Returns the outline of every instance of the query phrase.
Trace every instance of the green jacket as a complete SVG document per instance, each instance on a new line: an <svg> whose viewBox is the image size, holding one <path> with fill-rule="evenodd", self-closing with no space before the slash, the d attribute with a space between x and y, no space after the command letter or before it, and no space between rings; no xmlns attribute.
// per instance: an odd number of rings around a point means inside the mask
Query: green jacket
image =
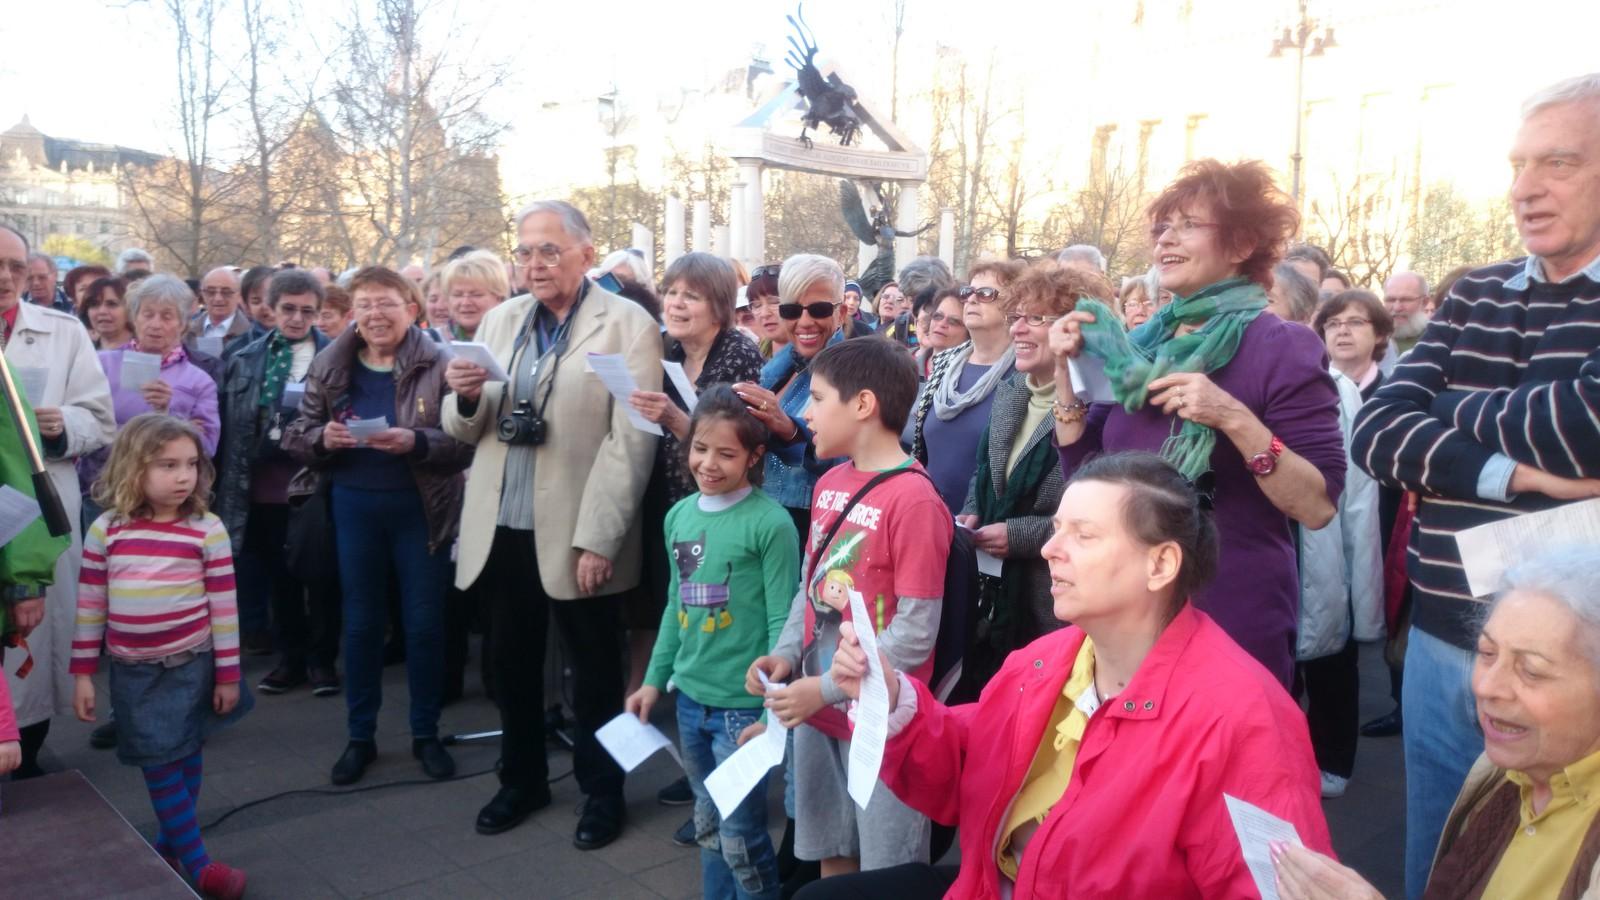
<svg viewBox="0 0 1600 900"><path fill-rule="evenodd" d="M54 537L49 535L44 520L40 518L31 523L14 539L0 547L0 636L9 630L10 608L19 601L42 596L53 582L56 559L70 546L70 536ZM8 485L30 497L35 496L27 455L11 414L9 404L0 399L0 484ZM39 438L37 424L30 409L27 406L27 425L37 442ZM0 353L0 364L5 364L15 380L15 372Z"/></svg>

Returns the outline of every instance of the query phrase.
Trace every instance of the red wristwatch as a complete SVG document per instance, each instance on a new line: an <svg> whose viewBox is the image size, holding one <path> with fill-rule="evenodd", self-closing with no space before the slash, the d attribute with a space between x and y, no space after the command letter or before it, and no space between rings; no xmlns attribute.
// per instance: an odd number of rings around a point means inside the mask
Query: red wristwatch
<svg viewBox="0 0 1600 900"><path fill-rule="evenodd" d="M1270 474L1275 470L1277 462L1286 447L1280 439L1274 435L1271 439L1268 449L1251 457L1246 463L1251 472L1257 476L1265 476Z"/></svg>

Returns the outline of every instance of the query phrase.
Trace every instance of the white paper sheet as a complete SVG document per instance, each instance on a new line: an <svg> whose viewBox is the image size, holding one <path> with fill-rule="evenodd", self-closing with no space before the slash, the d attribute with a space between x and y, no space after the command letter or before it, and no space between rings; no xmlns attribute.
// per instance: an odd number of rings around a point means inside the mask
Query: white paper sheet
<svg viewBox="0 0 1600 900"><path fill-rule="evenodd" d="M662 367L675 387L679 395L686 402L688 413L692 415L697 405L697 395L693 383L688 377L682 365L674 361L662 360Z"/></svg>
<svg viewBox="0 0 1600 900"><path fill-rule="evenodd" d="M625 413L630 422L637 429L659 436L663 434L662 429L638 413L629 402L630 395L639 389L622 356L618 354L604 354L588 353L586 359L589 369L599 378Z"/></svg>
<svg viewBox="0 0 1600 900"><path fill-rule="evenodd" d="M159 379L161 358L159 355L129 350L125 350L122 355L119 373L120 386L124 390L136 392L144 386Z"/></svg>
<svg viewBox="0 0 1600 900"><path fill-rule="evenodd" d="M996 578L1001 577L1002 573L1004 560L981 550L975 550L977 567L981 573Z"/></svg>
<svg viewBox="0 0 1600 900"><path fill-rule="evenodd" d="M719 812L725 818L730 817L772 767L782 764L786 746L788 729L769 712L765 732L740 747L705 778L705 785ZM758 674L767 692L785 687L784 682L771 682L759 669Z"/></svg>
<svg viewBox="0 0 1600 900"><path fill-rule="evenodd" d="M1110 383L1103 370L1103 363L1100 359L1089 354L1081 354L1078 358L1069 360L1069 372L1074 393L1086 403L1101 402L1114 402Z"/></svg>
<svg viewBox="0 0 1600 900"><path fill-rule="evenodd" d="M1455 535L1470 590L1474 597L1485 597L1502 589L1504 572L1510 565L1527 557L1531 551L1558 543L1600 544L1600 499L1590 499L1539 512L1521 515L1460 531Z"/></svg>
<svg viewBox="0 0 1600 900"><path fill-rule="evenodd" d="M637 716L625 712L610 721L596 731L595 737L625 772L630 772L658 750L666 749L681 766L682 762L677 749L663 733L652 725L640 722Z"/></svg>
<svg viewBox="0 0 1600 900"><path fill-rule="evenodd" d="M369 419L356 418L343 422L361 446L365 446L371 438L389 428L389 423L386 417L380 417Z"/></svg>
<svg viewBox="0 0 1600 900"><path fill-rule="evenodd" d="M861 593L850 590L851 621L868 663L868 673L862 680L860 696L855 709L855 720L851 743L847 782L848 792L860 808L866 808L878 779L887 735L889 707L888 692L871 619Z"/></svg>
<svg viewBox="0 0 1600 900"><path fill-rule="evenodd" d="M0 485L0 546L5 545L15 538L29 525L41 516L41 510L36 500L8 485Z"/></svg>
<svg viewBox="0 0 1600 900"><path fill-rule="evenodd" d="M459 358L485 369L488 373L488 380L492 382L510 382L509 375L496 359L488 346L482 342L452 341L448 347L453 358Z"/></svg>
<svg viewBox="0 0 1600 900"><path fill-rule="evenodd" d="M280 398L280 405L286 410L298 410L299 406L305 395L305 384L301 382L284 383L282 394Z"/></svg>
<svg viewBox="0 0 1600 900"><path fill-rule="evenodd" d="M225 339L220 336L203 336L196 339L196 349L208 355L220 357L224 351Z"/></svg>
<svg viewBox="0 0 1600 900"><path fill-rule="evenodd" d="M15 369L17 385L23 396L27 400L35 407L43 405L45 396L48 386L49 373L48 369L40 367L20 367Z"/></svg>
<svg viewBox="0 0 1600 900"><path fill-rule="evenodd" d="M1244 858L1263 900L1278 900L1279 896L1276 889L1276 872L1271 858L1270 843L1282 842L1301 847L1302 842L1292 824L1238 798L1224 794L1224 799L1243 852Z"/></svg>

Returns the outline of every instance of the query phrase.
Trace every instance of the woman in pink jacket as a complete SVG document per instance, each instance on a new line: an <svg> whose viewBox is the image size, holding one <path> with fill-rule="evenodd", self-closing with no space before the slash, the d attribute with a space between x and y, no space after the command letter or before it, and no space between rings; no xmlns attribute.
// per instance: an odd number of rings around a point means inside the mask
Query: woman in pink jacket
<svg viewBox="0 0 1600 900"><path fill-rule="evenodd" d="M926 686L887 667L891 732L882 763L881 779L907 804L940 822L960 825L961 867L908 866L818 881L800 897L1119 898L1218 898L1258 896L1223 796L1237 797L1291 823L1307 846L1331 853L1305 718L1275 678L1188 601L1216 570L1216 533L1193 488L1153 453L1120 453L1081 465L1062 497L1052 537L1041 553L1049 564L1055 615L1074 624L1012 653L976 703L950 708L935 701ZM852 632L834 659L833 674L846 693L857 697L866 659Z"/></svg>

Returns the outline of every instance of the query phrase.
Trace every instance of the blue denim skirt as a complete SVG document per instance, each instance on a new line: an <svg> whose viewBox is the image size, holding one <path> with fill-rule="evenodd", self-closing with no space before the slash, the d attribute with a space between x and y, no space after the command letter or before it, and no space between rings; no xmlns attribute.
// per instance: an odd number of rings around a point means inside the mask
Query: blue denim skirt
<svg viewBox="0 0 1600 900"><path fill-rule="evenodd" d="M127 662L111 658L109 678L111 705L118 728L117 757L124 764L144 767L163 765L181 760L195 753L210 735L243 717L253 706L255 698L241 679L239 702L227 716L218 716L213 709L215 668L212 651L194 654L188 661L169 667L163 663Z"/></svg>

